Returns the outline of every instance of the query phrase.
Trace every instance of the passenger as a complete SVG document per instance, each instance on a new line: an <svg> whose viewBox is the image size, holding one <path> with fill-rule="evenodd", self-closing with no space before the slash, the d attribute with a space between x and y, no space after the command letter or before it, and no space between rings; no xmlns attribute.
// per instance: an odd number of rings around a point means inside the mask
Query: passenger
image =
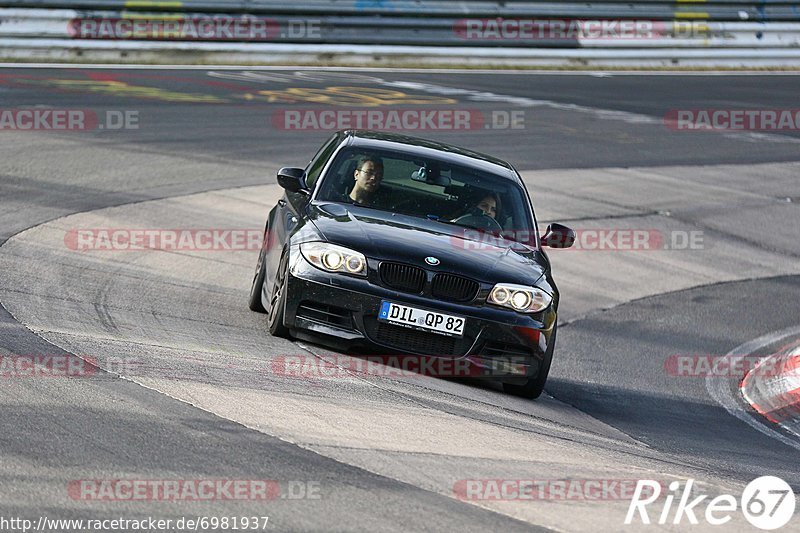
<svg viewBox="0 0 800 533"><path fill-rule="evenodd" d="M471 207L456 219L468 216L475 216L486 215L497 221L500 204L500 198L496 193L490 192L479 197L480 199L476 202L470 202Z"/></svg>
<svg viewBox="0 0 800 533"><path fill-rule="evenodd" d="M497 218L499 203L499 197L494 193L490 193L485 196L477 203L475 207L481 210L483 214L492 218L496 220Z"/></svg>

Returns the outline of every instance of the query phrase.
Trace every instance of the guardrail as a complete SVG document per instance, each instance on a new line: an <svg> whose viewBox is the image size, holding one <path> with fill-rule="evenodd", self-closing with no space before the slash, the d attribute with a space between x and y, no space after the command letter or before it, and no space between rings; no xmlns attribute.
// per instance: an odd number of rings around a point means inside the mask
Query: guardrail
<svg viewBox="0 0 800 533"><path fill-rule="evenodd" d="M765 59L775 58L780 65L800 64L800 10L796 4L782 0L753 4L753 0L705 0L701 3L638 0L627 4L609 0L595 0L591 3L504 1L312 0L290 3L255 0L189 0L185 1L117 0L0 0L0 54L19 59L28 44L40 54L47 45L81 57L81 51L144 50L214 51L233 50L240 54L264 54L270 47L287 55L286 45L295 45L295 52L323 57L341 53L342 46L353 45L346 54L364 56L379 54L381 58L413 55L413 47L442 48L436 56L450 55L468 58L513 57L530 58L547 49L592 49L585 57L596 62L606 52L608 58L636 56L636 51L673 50L672 64L690 58L689 49L706 50L705 57L713 57L716 50L730 50L718 57L752 56L748 51L763 51ZM243 31L231 31L223 26L228 22ZM495 51L476 54L465 49ZM428 48L418 52L430 55ZM248 45L237 49L236 43Z"/></svg>
<svg viewBox="0 0 800 533"><path fill-rule="evenodd" d="M0 9L0 38L46 38L72 40L95 39L112 40L183 41L280 42L286 43L411 45L432 46L609 48L734 47L800 47L800 22L781 23L629 20L626 27L610 28L609 22L601 20L537 19L540 25L498 27L492 19L449 18L419 19L338 16L300 19L284 15L277 15L266 18L243 15L186 13L150 14L123 12L34 9ZM210 19L236 21L245 24L261 21L265 26L260 33L251 31L241 34L219 35L213 32L204 34L199 24ZM194 21L195 34L185 35L186 24L168 27L170 21ZM141 24L138 34L134 22Z"/></svg>
<svg viewBox="0 0 800 533"><path fill-rule="evenodd" d="M505 0L486 1L474 0L302 0L295 2L259 0L188 0L184 1L130 0L2 0L0 7L49 8L66 8L80 10L180 11L204 13L219 13L283 14L297 16L373 15L422 18L441 17L513 17L544 18L553 17L596 18L640 18L666 20L677 18L702 18L713 20L800 21L796 2L789 0L699 0L695 1L661 0L637 0L633 3L616 0L595 0L588 2Z"/></svg>

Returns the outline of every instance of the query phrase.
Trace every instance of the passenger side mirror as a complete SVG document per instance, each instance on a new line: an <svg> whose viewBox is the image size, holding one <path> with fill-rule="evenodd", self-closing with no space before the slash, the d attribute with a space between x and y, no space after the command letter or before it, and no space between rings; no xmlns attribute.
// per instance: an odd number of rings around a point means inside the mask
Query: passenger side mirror
<svg viewBox="0 0 800 533"><path fill-rule="evenodd" d="M568 227L557 223L554 223L547 226L545 233L541 240L543 246L547 246L553 248L568 248L572 246L576 237L575 231Z"/></svg>
<svg viewBox="0 0 800 533"><path fill-rule="evenodd" d="M309 195L310 193L305 181L305 170L301 168L285 167L279 170L277 174L277 180L279 185L286 190L290 192L299 193Z"/></svg>

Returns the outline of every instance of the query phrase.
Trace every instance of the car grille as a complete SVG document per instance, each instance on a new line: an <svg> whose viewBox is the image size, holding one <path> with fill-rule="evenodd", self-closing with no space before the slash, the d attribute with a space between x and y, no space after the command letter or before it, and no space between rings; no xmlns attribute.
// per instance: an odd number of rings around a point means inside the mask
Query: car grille
<svg viewBox="0 0 800 533"><path fill-rule="evenodd" d="M381 281L387 286L400 291L418 293L422 292L426 277L425 271L420 268L399 263L384 262L380 265L379 269Z"/></svg>
<svg viewBox="0 0 800 533"><path fill-rule="evenodd" d="M505 356L518 356L531 357L533 350L529 347L517 344L491 341L491 342L486 343L481 353L482 355L494 357Z"/></svg>
<svg viewBox="0 0 800 533"><path fill-rule="evenodd" d="M349 310L342 308L325 304L307 301L304 301L299 304L297 311L297 315L314 321L328 324L347 329L354 330L352 318L352 314Z"/></svg>
<svg viewBox="0 0 800 533"><path fill-rule="evenodd" d="M479 284L473 280L450 274L437 274L433 279L431 290L434 297L449 301L462 302L470 301L474 299L479 288Z"/></svg>
<svg viewBox="0 0 800 533"><path fill-rule="evenodd" d="M376 335L378 342L400 349L433 356L449 356L456 355L456 338L383 323L378 323Z"/></svg>

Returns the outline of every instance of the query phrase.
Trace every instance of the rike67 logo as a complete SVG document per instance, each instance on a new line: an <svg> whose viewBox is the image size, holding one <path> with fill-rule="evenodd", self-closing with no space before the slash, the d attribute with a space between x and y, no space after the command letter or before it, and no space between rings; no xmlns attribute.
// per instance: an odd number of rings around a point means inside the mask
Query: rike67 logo
<svg viewBox="0 0 800 533"><path fill-rule="evenodd" d="M745 488L739 500L733 495L723 494L715 497L705 504L705 510L701 513L701 504L710 496L703 493L691 499L694 479L687 480L682 489L680 481L674 481L669 484L667 497L661 498L661 485L658 481L648 480L638 480L624 523L629 526L637 518L643 524L656 523L660 525L671 523L677 525L685 523L684 518L691 525L699 525L698 516L704 518L706 523L713 525L723 525L731 521L733 514L740 510L751 525L763 530L774 530L784 526L792 519L796 504L795 496L789 484L780 478L773 476L762 476L751 481ZM647 507L657 501L655 516L651 518Z"/></svg>

